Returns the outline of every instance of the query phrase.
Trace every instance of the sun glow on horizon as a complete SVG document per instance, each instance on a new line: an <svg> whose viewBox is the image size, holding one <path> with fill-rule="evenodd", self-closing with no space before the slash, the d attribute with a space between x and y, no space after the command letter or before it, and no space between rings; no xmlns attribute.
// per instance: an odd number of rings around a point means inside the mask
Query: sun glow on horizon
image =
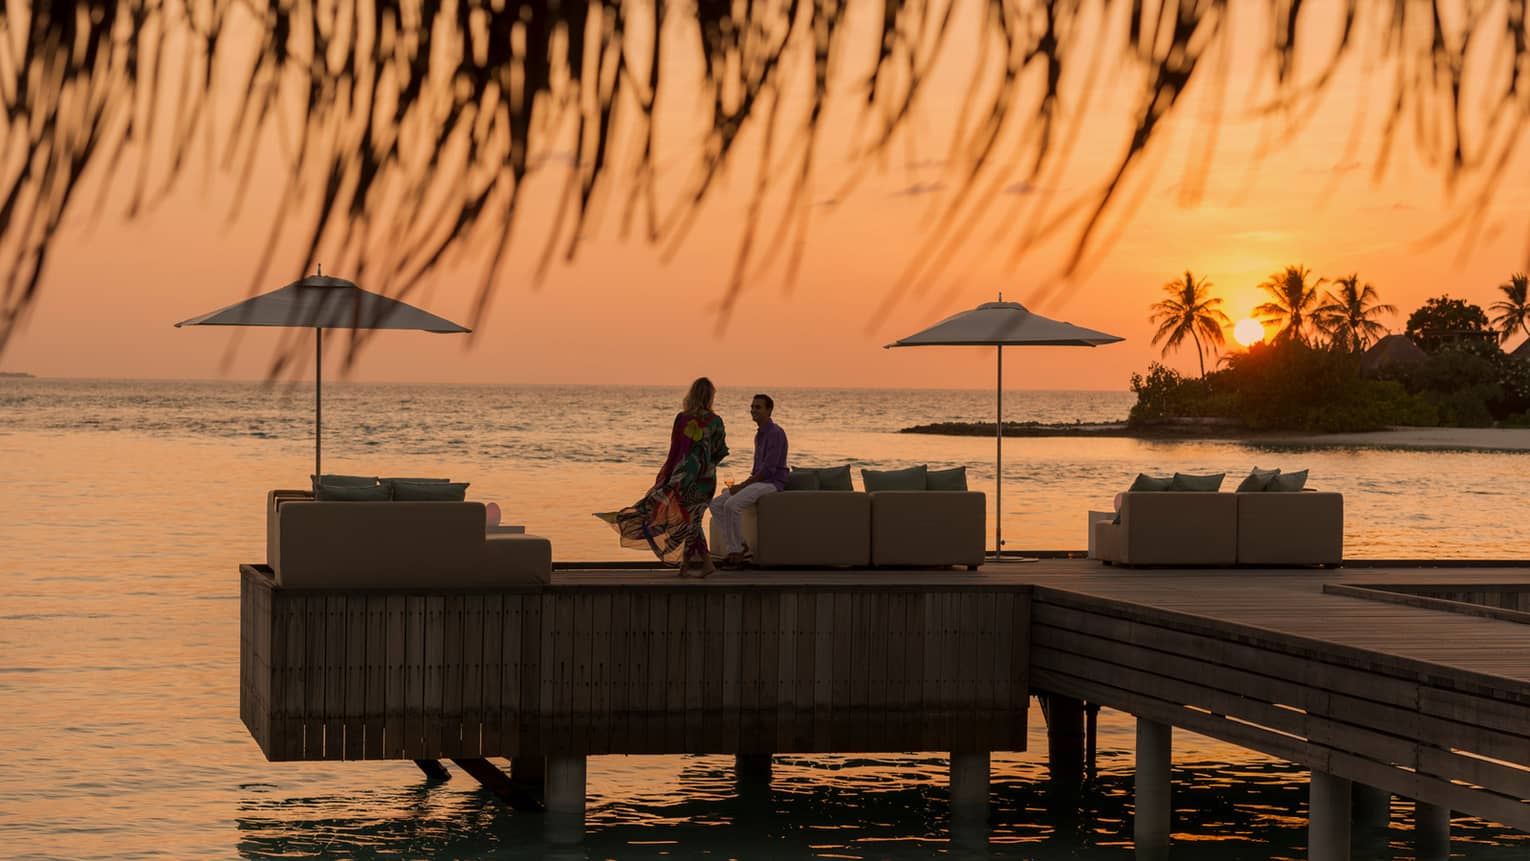
<svg viewBox="0 0 1530 861"><path fill-rule="evenodd" d="M1264 340L1265 332L1263 324L1257 319L1250 318L1239 321L1235 326L1233 333L1235 339L1240 345L1247 347Z"/></svg>

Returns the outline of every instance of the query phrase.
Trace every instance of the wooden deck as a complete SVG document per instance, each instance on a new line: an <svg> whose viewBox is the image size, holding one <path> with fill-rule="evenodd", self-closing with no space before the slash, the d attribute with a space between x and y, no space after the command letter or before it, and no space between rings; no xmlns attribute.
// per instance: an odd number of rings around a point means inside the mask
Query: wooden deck
<svg viewBox="0 0 1530 861"><path fill-rule="evenodd" d="M1082 699L1258 750L1344 778L1530 831L1530 628L1513 609L1497 615L1450 611L1432 602L1518 607L1530 569L1379 567L1328 570L1130 570L1079 560L1046 560L963 571L725 571L699 582L654 569L558 570L547 588L517 592L420 595L306 592L274 589L262 568L245 566L242 715L270 759L292 759L612 753L954 750L1011 750L1023 748L1027 697L1037 691ZM1411 600L1376 600L1363 594L1375 585Z"/></svg>

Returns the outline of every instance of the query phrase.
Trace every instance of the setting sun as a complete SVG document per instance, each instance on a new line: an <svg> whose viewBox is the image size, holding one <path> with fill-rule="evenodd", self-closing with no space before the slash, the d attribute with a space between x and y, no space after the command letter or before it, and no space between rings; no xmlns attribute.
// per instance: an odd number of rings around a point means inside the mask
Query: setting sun
<svg viewBox="0 0 1530 861"><path fill-rule="evenodd" d="M1263 325L1256 319L1250 318L1237 322L1233 332L1235 340L1241 345L1246 347L1263 340L1265 334Z"/></svg>

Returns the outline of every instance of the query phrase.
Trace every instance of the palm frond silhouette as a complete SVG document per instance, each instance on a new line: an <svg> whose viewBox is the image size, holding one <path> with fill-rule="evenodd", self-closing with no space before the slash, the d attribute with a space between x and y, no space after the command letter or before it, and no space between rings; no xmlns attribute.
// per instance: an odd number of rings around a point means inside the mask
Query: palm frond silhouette
<svg viewBox="0 0 1530 861"><path fill-rule="evenodd" d="M720 291L723 319L760 265L785 258L788 278L801 258L814 208L811 188L831 93L851 91L860 132L846 189L883 161L927 101L956 97L930 90L932 68L951 53L959 0L768 0L764 2L602 0L22 0L0 7L0 264L0 353L36 302L61 223L77 209L87 174L128 193L127 215L140 216L182 179L197 147L219 143L218 164L242 179L233 209L241 207L262 142L282 141L287 177L261 266L249 283L264 286L273 266L290 275L309 270L316 258L386 294L406 298L454 255L470 253L482 266L471 325L478 329L525 208L521 191L536 164L567 152L567 174L554 211L534 213L546 235L538 270L578 254L585 229L607 206L619 209L621 226L668 254L679 245L748 139L756 173L733 267ZM988 0L970 58L973 75L943 161L949 174L937 198L937 216L884 300L897 303L995 224L1017 252L1066 230L1073 248L1059 275L1075 274L1109 244L1111 219L1130 217L1129 183L1194 81L1221 110L1230 52L1229 0ZM1465 16L1438 14L1431 3L1348 0L1341 6L1261 0L1271 29L1260 50L1276 81L1271 110L1293 135L1343 59L1372 48L1388 111L1379 164L1400 128L1414 128L1420 149L1451 178L1476 178L1456 227L1474 226L1521 136L1500 132L1527 120L1526 77L1530 48L1518 2L1473 4ZM1138 81L1121 153L1083 192L1064 198L1058 189L1101 77ZM658 105L699 84L705 110L700 139L673 144L685 177L660 181ZM1320 15L1341 33L1315 70L1298 69L1299 41ZM1467 46L1512 58L1465 87ZM278 245L278 232L294 220L312 225L296 255ZM211 104L231 66L241 82L235 105ZM668 59L699 59L700 79L674 79ZM1470 92L1488 108L1464 112L1461 93ZM1451 74L1403 74L1409 69L1451 69ZM1037 193L1006 193L1020 182Z"/></svg>

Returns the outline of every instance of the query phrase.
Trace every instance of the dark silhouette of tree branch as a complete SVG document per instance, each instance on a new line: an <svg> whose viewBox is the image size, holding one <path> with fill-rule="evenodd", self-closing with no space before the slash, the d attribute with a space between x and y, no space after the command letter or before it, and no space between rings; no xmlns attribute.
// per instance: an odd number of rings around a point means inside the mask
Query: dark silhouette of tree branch
<svg viewBox="0 0 1530 861"><path fill-rule="evenodd" d="M321 255L331 271L364 275L368 287L402 299L419 290L446 261L471 253L482 268L469 326L487 314L519 224L546 231L536 271L575 257L618 182L626 183L618 222L669 257L683 242L745 140L758 150L735 260L717 302L720 323L759 273L780 265L790 284L810 236L814 174L830 94L854 81L861 141L834 199L841 199L887 158L894 141L910 137L921 105L958 96L931 90L932 69L950 50L957 0L709 0L683 6L650 0L35 0L0 5L0 352L16 332L42 289L50 252L88 177L98 179L97 213L114 190L126 192L125 216L139 218L183 180L199 148L236 180L227 217L238 218L272 143L285 161L284 187L250 289L267 287L272 268L301 274ZM935 195L931 226L885 297L884 310L937 278L989 225L1019 253L1065 231L1073 250L1042 298L1095 261L1142 197L1126 188L1141 179L1161 130L1201 80L1220 123L1230 54L1229 13L1263 12L1269 34L1259 50L1273 93L1257 110L1287 123L1271 146L1299 131L1345 61L1359 54L1385 73L1383 133L1373 161L1379 176L1406 127L1423 158L1451 187L1469 183L1463 206L1442 228L1471 238L1520 152L1530 54L1525 0L1346 0L1339 6L1288 0L986 0L968 86L943 160L951 181ZM1079 194L1058 188L1103 78L1140 82L1120 155ZM707 115L679 182L660 182L657 116L661 101L686 96L662 59L673 55L698 57ZM567 148L569 171L552 213L522 214L526 177ZM1338 34L1311 74L1301 70L1311 25L1329 15ZM1198 199L1214 139L1197 144L1181 195ZM295 220L308 225L298 254L279 253ZM235 74L238 96L219 121L212 107ZM1009 201L1003 191L1019 181L1041 190ZM846 57L873 46L869 67L847 66ZM851 12L873 14L869 30L850 26ZM287 355L272 362L273 376L291 366Z"/></svg>

